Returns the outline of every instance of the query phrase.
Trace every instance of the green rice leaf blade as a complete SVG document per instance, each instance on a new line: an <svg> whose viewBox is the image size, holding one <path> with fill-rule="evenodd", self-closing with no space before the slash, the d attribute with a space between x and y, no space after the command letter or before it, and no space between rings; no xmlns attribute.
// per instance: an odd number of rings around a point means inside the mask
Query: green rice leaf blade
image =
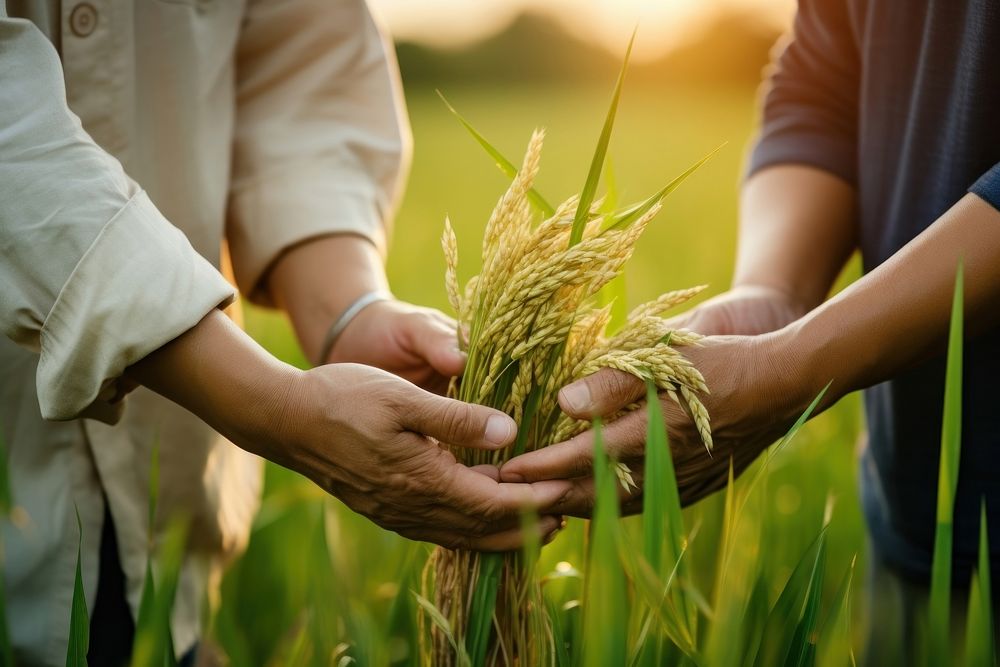
<svg viewBox="0 0 1000 667"><path fill-rule="evenodd" d="M629 608L626 593L626 579L619 553L620 538L618 521L619 515L615 476L611 470L604 447L600 420L594 423L594 474L596 497L591 532L591 539L586 569L583 629L583 663L585 667L600 667L626 664Z"/></svg>
<svg viewBox="0 0 1000 667"><path fill-rule="evenodd" d="M159 576L152 608L148 623L141 627L137 626L131 665L135 667L161 667L172 664L174 650L170 628L170 618L185 550L188 530L188 523L181 519L173 519L165 531L159 556Z"/></svg>
<svg viewBox="0 0 1000 667"><path fill-rule="evenodd" d="M155 612L155 585L153 571L151 565L152 556L150 553L146 566L144 582L136 624L136 634L151 631L154 620Z"/></svg>
<svg viewBox="0 0 1000 667"><path fill-rule="evenodd" d="M936 526L932 566L930 599L929 603L928 656L931 664L947 664L950 653L950 628L952 549L954 498L957 485L961 443L963 328L963 266L959 261L955 283L949 334L940 459Z"/></svg>
<svg viewBox="0 0 1000 667"><path fill-rule="evenodd" d="M604 231L624 229L639 219L678 187L690 176L706 163L719 151L726 145L722 144L672 180L660 190L641 202L632 205L610 216Z"/></svg>
<svg viewBox="0 0 1000 667"><path fill-rule="evenodd" d="M513 179L517 175L518 168L497 149L462 116L448 101L440 91L436 91L438 95L447 108L470 134L473 138L494 161L497 167L509 178ZM528 191L527 196L533 207L547 217L551 217L555 212L555 208L544 199L544 197L533 188Z"/></svg>
<svg viewBox="0 0 1000 667"><path fill-rule="evenodd" d="M574 219L569 244L571 248L582 240L584 231L589 218L591 206L596 196L596 191L603 168L619 102L623 84L635 38L635 32L633 32L626 51L603 127L591 163L587 178L581 192L579 202Z"/></svg>
<svg viewBox="0 0 1000 667"><path fill-rule="evenodd" d="M71 609L69 640L67 651L67 667L86 667L90 632L89 615L82 578L82 523L78 509L76 515L79 532L78 545L78 550Z"/></svg>
<svg viewBox="0 0 1000 667"><path fill-rule="evenodd" d="M647 382L647 436L642 517L645 559L662 579L666 576L669 568L677 563L679 568L678 575L684 582L688 580L687 561L680 557L685 547L685 528L668 436L657 389L651 382ZM696 601L688 595L684 586L676 586L670 591L673 602L684 613L686 629L691 636L695 636L698 613Z"/></svg>
<svg viewBox="0 0 1000 667"><path fill-rule="evenodd" d="M668 438L656 387L651 382L647 382L647 435L642 519L644 542L644 554L648 563L663 577L667 563L674 563L678 559L684 539L684 525Z"/></svg>
<svg viewBox="0 0 1000 667"><path fill-rule="evenodd" d="M796 625L787 659L784 663L790 667L806 667L815 664L816 643L815 634L820 607L822 592L822 586L825 573L826 557L826 542L824 538L821 542L810 578L801 617Z"/></svg>
<svg viewBox="0 0 1000 667"><path fill-rule="evenodd" d="M739 615L734 627L722 631L717 634L724 639L725 635L742 637L743 647L744 664L749 667L753 664L753 658L758 654L769 612L768 605L767 579L760 573L754 580L750 595L743 613ZM726 652L727 663L735 657L731 652L732 646L723 646L718 652Z"/></svg>
<svg viewBox="0 0 1000 667"><path fill-rule="evenodd" d="M966 632L965 664L970 667L991 666L996 664L996 653L993 618L991 580L991 566L985 500L982 501L981 512L978 563L971 582Z"/></svg>
<svg viewBox="0 0 1000 667"><path fill-rule="evenodd" d="M831 380L817 395L807 407L779 442L768 449L764 456L763 462L754 472L748 482L739 508L735 515L727 524L731 527L734 519L740 515L758 488L759 483L766 475L769 469L769 464L776 454L789 445L806 422L813 414L832 384Z"/></svg>
<svg viewBox="0 0 1000 667"><path fill-rule="evenodd" d="M484 664L489 647L500 577L504 558L499 553L485 553L480 555L480 570L470 608L466 641L465 652L474 665Z"/></svg>
<svg viewBox="0 0 1000 667"><path fill-rule="evenodd" d="M453 631L448 621L441 613L434 604L414 591L413 595L421 609L427 614L431 621L444 635L455 652L457 657L458 664L465 666L472 664L468 655L465 651L456 641Z"/></svg>
<svg viewBox="0 0 1000 667"><path fill-rule="evenodd" d="M764 631L761 636L761 645L753 660L753 665L760 667L767 667L786 664L786 660L791 654L795 634L789 632L789 628L796 628L803 616L811 585L817 569L821 569L824 564L827 529L825 525L799 560L768 615Z"/></svg>
<svg viewBox="0 0 1000 667"><path fill-rule="evenodd" d="M832 602L828 608L827 616L819 632L818 663L821 667L841 667L855 663L851 645L851 615L850 596L856 562L856 555L841 580Z"/></svg>

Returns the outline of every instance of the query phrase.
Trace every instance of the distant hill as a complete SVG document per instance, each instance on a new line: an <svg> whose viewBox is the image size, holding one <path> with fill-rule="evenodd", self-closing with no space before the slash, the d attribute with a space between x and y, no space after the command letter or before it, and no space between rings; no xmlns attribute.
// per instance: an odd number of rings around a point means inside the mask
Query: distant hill
<svg viewBox="0 0 1000 667"><path fill-rule="evenodd" d="M569 33L554 19L538 14L527 13L519 16L500 32L470 46L458 49L435 49L411 42L398 42L396 48L403 79L409 85L437 86L460 82L486 82L607 81L613 78L620 64L619 60L602 47L588 43ZM756 84L768 59L770 49L780 35L774 29L746 13L728 13L719 15L689 40L657 61L633 65L629 74L631 80Z"/></svg>

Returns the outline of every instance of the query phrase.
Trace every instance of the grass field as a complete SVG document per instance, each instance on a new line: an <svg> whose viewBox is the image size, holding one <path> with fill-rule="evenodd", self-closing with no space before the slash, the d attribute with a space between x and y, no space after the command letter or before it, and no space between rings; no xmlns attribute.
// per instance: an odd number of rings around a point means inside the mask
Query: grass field
<svg viewBox="0 0 1000 667"><path fill-rule="evenodd" d="M309 642L316 654L350 655L360 664L405 663L415 658L414 604L410 594L429 549L380 530L293 474L269 464L264 503L246 555L234 564L225 579L221 607L211 632L235 665L261 664L295 652L296 642ZM626 89L612 142L611 157L621 201L632 201L647 195L720 144L727 143L717 156L675 192L643 238L626 274L630 305L673 288L708 282L707 296L724 290L729 283L736 240L736 195L743 157L754 122L754 89ZM445 213L456 227L462 259L477 257L483 224L507 181L460 128L431 90L407 91L415 145L412 173L404 202L396 220L389 261L389 276L397 297L447 310L439 241ZM864 530L857 503L854 476L854 446L860 426L859 402L852 396L808 424L793 445L779 455L769 477L766 506L751 509L767 526L767 543L745 545L763 551L769 582L783 582L819 529L828 495L835 499L824 590L831 594L856 553L863 572ZM554 202L580 189L603 117L607 89L574 88L472 87L443 91L454 105L506 154L519 157L534 126L549 130L538 189ZM721 496L712 497L685 511L687 526L698 526L689 559L702 590L711 591L718 540ZM286 322L274 314L250 308L246 318L250 332L273 353L295 364L305 363ZM541 571L553 570L563 560L581 568L583 522L574 520L561 537L543 551ZM578 595L578 582L569 577L558 583L554 595L565 600ZM638 519L626 519L627 531L638 531ZM460 279L466 279L478 267L465 265ZM856 595L855 616L864 613Z"/></svg>

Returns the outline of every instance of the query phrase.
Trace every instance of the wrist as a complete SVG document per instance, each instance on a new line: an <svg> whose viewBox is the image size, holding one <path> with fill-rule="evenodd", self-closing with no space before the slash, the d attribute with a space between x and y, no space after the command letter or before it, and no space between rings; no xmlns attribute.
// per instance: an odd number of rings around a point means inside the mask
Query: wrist
<svg viewBox="0 0 1000 667"><path fill-rule="evenodd" d="M845 360L843 333L836 327L816 317L814 310L812 315L807 315L789 324L771 335L772 362L781 364L783 380L781 390L788 399L789 405L798 410L795 418L826 388L823 400L818 404L814 414L827 408L853 389L853 373L855 366Z"/></svg>
<svg viewBox="0 0 1000 667"><path fill-rule="evenodd" d="M318 359L324 338L332 325L358 298L369 292L389 290L381 257L371 241L355 235L341 234L314 239L289 249L277 260L268 277L268 285L274 301L289 315L300 343L308 359Z"/></svg>

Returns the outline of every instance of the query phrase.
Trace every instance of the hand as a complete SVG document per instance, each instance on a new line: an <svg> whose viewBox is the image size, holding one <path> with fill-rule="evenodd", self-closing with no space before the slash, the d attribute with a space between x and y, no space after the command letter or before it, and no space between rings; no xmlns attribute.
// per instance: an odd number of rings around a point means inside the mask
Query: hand
<svg viewBox="0 0 1000 667"><path fill-rule="evenodd" d="M804 315L807 309L787 293L771 287L755 285L741 285L714 297L688 312L671 319L671 324L675 329L685 328L708 336L723 335L755 335L778 330Z"/></svg>
<svg viewBox="0 0 1000 667"><path fill-rule="evenodd" d="M262 455L303 474L356 511L385 528L412 539L428 541L453 548L498 551L514 549L521 545L521 513L537 507L553 504L565 490L557 483L521 484L498 483L496 469L488 465L479 470L462 465L438 441L460 447L498 449L511 443L517 428L511 417L492 409L435 396L385 372L354 364L337 364L299 373L288 391L269 438L265 439ZM561 524L560 516L542 516L538 524L542 539L550 539Z"/></svg>
<svg viewBox="0 0 1000 667"><path fill-rule="evenodd" d="M803 390L795 391L790 365L777 347L777 336L744 337L729 336L706 338L700 347L685 348L685 353L701 371L712 393L702 398L711 417L714 448L709 456L690 417L669 398L661 398L682 503L689 504L726 485L731 457L736 474L742 471L769 445L784 434L812 398ZM536 482L540 480L570 480L571 486L555 504L544 506L543 511L588 517L594 505L593 462L593 431L588 431L570 440L516 457L500 468L502 482ZM609 415L645 396L645 386L640 380L619 371L606 369L564 388L558 398L564 412L582 420ZM645 406L605 426L603 434L606 449L611 458L629 466L640 489L627 493L619 488L623 513L640 512L647 416Z"/></svg>
<svg viewBox="0 0 1000 667"><path fill-rule="evenodd" d="M401 301L380 301L367 306L345 328L325 362L355 362L377 367L399 376L427 390L442 394L446 391L451 377L460 375L464 369L466 357L458 348L455 321L436 310L415 306Z"/></svg>

